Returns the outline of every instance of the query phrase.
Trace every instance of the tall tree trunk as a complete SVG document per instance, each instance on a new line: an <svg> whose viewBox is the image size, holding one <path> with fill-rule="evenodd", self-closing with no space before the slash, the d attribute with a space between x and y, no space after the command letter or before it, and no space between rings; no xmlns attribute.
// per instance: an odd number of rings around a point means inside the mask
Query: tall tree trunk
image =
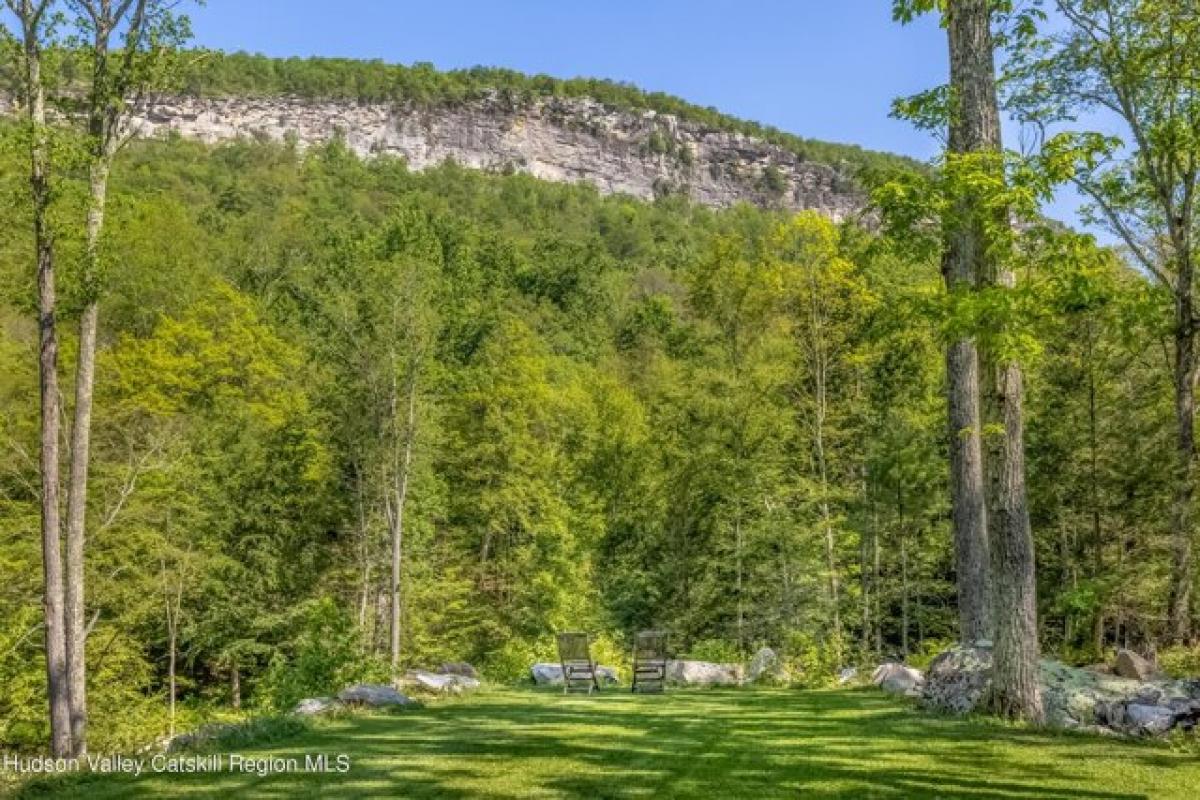
<svg viewBox="0 0 1200 800"><path fill-rule="evenodd" d="M963 337L949 343L946 354L947 407L952 524L957 580L960 637L964 643L991 638L992 616L989 580L989 552L981 436L979 362L974 339ZM953 294L973 291L977 287L981 242L970 231L959 226L949 231L942 266L943 277L948 291ZM979 134L965 118L965 109L951 115L948 146L952 153L965 153L979 148L982 143ZM956 31L950 23L951 86L961 90L962 59L955 63ZM961 18L975 12L970 3L951 3L947 13ZM964 203L960 200L956 211L961 215Z"/></svg>
<svg viewBox="0 0 1200 800"><path fill-rule="evenodd" d="M812 344L812 364L814 383L814 421L813 426L814 446L820 493L820 509L827 571L828 599L832 629L831 634L835 659L839 664L842 660L843 634L840 613L840 591L836 549L836 542L829 499L830 492L825 437L825 423L828 412L828 355L826 351L823 320L819 318L822 299L813 274L809 321Z"/></svg>
<svg viewBox="0 0 1200 800"><path fill-rule="evenodd" d="M986 349L979 363L983 384L981 417L986 428L1002 431L988 436L985 464L987 508L986 512L994 638L992 692L989 703L1000 714L1041 720L1042 708L1038 678L1038 651L1034 552L1026 498L1022 414L1023 381L1020 366L1012 360L996 358ZM996 89L989 0L952 0L947 7L951 90L956 101L950 129L950 157L975 154L996 154L995 170L1003 169L999 160L1002 145ZM996 264L989 251L988 226L1008 226L1007 212L984 209L968 188L961 199L966 213L953 232L959 256L969 261L979 286L1012 288L1014 275Z"/></svg>
<svg viewBox="0 0 1200 800"><path fill-rule="evenodd" d="M231 707L236 710L240 709L242 704L240 674L240 670L236 661L231 665L230 674L230 697Z"/></svg>
<svg viewBox="0 0 1200 800"><path fill-rule="evenodd" d="M1174 381L1177 434L1176 442L1175 491L1171 520L1172 559L1168 603L1168 638L1174 642L1185 642L1191 635L1191 587L1195 578L1192 569L1193 535L1192 524L1195 472L1195 386L1197 374L1196 329L1193 304L1191 259L1186 254L1180 260L1176 291L1176 315L1174 337Z"/></svg>
<svg viewBox="0 0 1200 800"><path fill-rule="evenodd" d="M870 508L867 518L867 524L860 538L860 572L861 614L861 633L860 642L861 658L865 660L869 659L871 635L871 596L872 592L870 566L871 539L875 534L874 506L868 495L864 482L864 496Z"/></svg>
<svg viewBox="0 0 1200 800"><path fill-rule="evenodd" d="M981 442L978 357L974 341L961 338L948 346L946 357L951 506L957 583L960 639L967 643L989 638L992 630L988 561L988 547ZM961 291L970 285L970 254L959 242L960 237L952 237L943 268L948 290Z"/></svg>
<svg viewBox="0 0 1200 800"><path fill-rule="evenodd" d="M1035 558L1025 493L1022 412L1022 376L1019 366L1011 363L992 365L989 371L994 377L993 389L989 394L989 421L995 416L1005 432L989 438L988 461L990 539L995 637L991 707L1002 715L1040 721L1043 715L1039 684L1039 648L1037 632Z"/></svg>
<svg viewBox="0 0 1200 800"><path fill-rule="evenodd" d="M881 552L880 541L877 529L872 538L873 553L872 583L874 588L875 622L874 632L875 650L876 657L882 657L883 649L882 639L883 635L882 597L883 591L881 577Z"/></svg>
<svg viewBox="0 0 1200 800"><path fill-rule="evenodd" d="M367 623L371 586L371 574L372 558L367 521L364 482L361 465L356 463L354 467L356 494L356 505L358 521L358 553L361 571L358 617L358 628L362 636L362 645L365 652L369 653L371 649L370 641L367 635L368 629Z"/></svg>
<svg viewBox="0 0 1200 800"><path fill-rule="evenodd" d="M1095 368L1095 334L1094 321L1090 319L1087 328L1085 357L1087 362L1088 378L1089 471L1089 496L1091 511L1092 577L1098 581L1104 575L1104 545L1099 486L1099 433L1097 391ZM1095 610L1093 622L1093 636L1097 660L1103 661L1105 603L1102 599Z"/></svg>
<svg viewBox="0 0 1200 800"><path fill-rule="evenodd" d="M178 632L182 603L183 577L179 576L174 587L170 586L165 558L160 558L160 566L163 584L165 616L168 638L168 688L169 736L175 736L177 694L177 666Z"/></svg>
<svg viewBox="0 0 1200 800"><path fill-rule="evenodd" d="M734 528L735 538L735 550L736 572L735 580L736 602L736 629L738 652L743 655L746 651L744 630L745 626L745 616L743 592L743 536L741 520L740 501L739 507L735 514Z"/></svg>
<svg viewBox="0 0 1200 800"><path fill-rule="evenodd" d="M901 647L902 657L907 657L910 651L909 644L909 579L907 553L907 546L903 530L900 531L901 585Z"/></svg>
<svg viewBox="0 0 1200 800"><path fill-rule="evenodd" d="M102 155L91 165L89 203L86 226L84 289L88 298L80 320L78 361L76 370L74 415L71 436L71 454L67 509L66 608L67 633L66 644L70 689L72 750L77 755L85 753L87 720L86 680L85 581L84 569L91 423L99 307L98 292L99 242L103 226L109 168L107 157Z"/></svg>
<svg viewBox="0 0 1200 800"><path fill-rule="evenodd" d="M40 35L45 5L22 0L16 8L22 27L25 76L26 109L30 130L30 179L37 278L39 347L41 512L46 667L52 756L67 757L71 750L70 692L67 668L63 565L61 549L60 488L60 415L53 232L49 217L51 191L49 134L46 122L44 88L42 83Z"/></svg>
<svg viewBox="0 0 1200 800"><path fill-rule="evenodd" d="M404 435L403 454L399 461L395 475L394 506L389 516L392 523L391 554L391 635L390 650L392 671L396 672L399 667L401 651L402 597L401 585L404 526L404 517L408 491L416 417L416 366L412 365L407 387L407 408Z"/></svg>

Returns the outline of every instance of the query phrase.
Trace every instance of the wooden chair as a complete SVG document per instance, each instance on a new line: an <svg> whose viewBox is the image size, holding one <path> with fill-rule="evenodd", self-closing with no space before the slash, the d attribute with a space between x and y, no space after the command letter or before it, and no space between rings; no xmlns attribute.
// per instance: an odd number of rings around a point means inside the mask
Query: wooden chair
<svg viewBox="0 0 1200 800"><path fill-rule="evenodd" d="M667 654L667 632L659 630L648 630L638 632L635 637L633 664L632 692L657 693L663 692L666 684Z"/></svg>
<svg viewBox="0 0 1200 800"><path fill-rule="evenodd" d="M590 655L590 637L588 633L574 632L558 633L557 642L564 683L564 694L574 691L585 691L589 694L600 687L597 677L595 664Z"/></svg>

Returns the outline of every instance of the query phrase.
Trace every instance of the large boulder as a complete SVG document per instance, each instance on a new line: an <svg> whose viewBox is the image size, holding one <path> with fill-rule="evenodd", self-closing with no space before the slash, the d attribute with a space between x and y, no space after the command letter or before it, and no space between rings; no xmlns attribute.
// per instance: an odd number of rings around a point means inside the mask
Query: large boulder
<svg viewBox="0 0 1200 800"><path fill-rule="evenodd" d="M992 656L990 647L976 645L952 648L935 657L927 670L921 699L925 705L945 712L963 714L973 710L979 705L990 682Z"/></svg>
<svg viewBox="0 0 1200 800"><path fill-rule="evenodd" d="M1158 735L1177 727L1189 730L1200 723L1200 701L1191 697L1191 683L1160 678L1145 681L1126 678L1086 668L1075 668L1050 659L1040 662L1039 676L1046 722L1048 726L1139 736ZM955 647L939 655L931 664L921 696L924 706L959 714L981 709L990 688L992 665L991 647Z"/></svg>
<svg viewBox="0 0 1200 800"><path fill-rule="evenodd" d="M563 685L562 665L557 663L539 662L531 666L530 670L533 681L538 685ZM619 683L619 679L615 669L607 666L597 665L595 670L598 681L604 685L611 685Z"/></svg>
<svg viewBox="0 0 1200 800"><path fill-rule="evenodd" d="M1121 649L1117 651L1113 667L1115 674L1124 678L1141 681L1159 679L1164 676L1158 671L1153 663L1134 652L1127 649Z"/></svg>
<svg viewBox="0 0 1200 800"><path fill-rule="evenodd" d="M303 716L311 716L323 714L334 710L341 707L341 703L337 699L326 697L318 697L316 698L308 698L300 700L292 710L292 714Z"/></svg>
<svg viewBox="0 0 1200 800"><path fill-rule="evenodd" d="M740 685L744 677L742 664L727 664L690 660L668 660L666 667L666 676L668 681L675 684L702 686L725 685Z"/></svg>
<svg viewBox="0 0 1200 800"><path fill-rule="evenodd" d="M872 676L872 682L886 692L890 694L912 697L920 696L925 682L925 677L920 671L902 664L891 662L878 665Z"/></svg>
<svg viewBox="0 0 1200 800"><path fill-rule="evenodd" d="M789 677L787 669L774 650L769 647L761 647L751 661L746 672L746 679L751 682L776 683L788 683Z"/></svg>
<svg viewBox="0 0 1200 800"><path fill-rule="evenodd" d="M404 706L416 702L389 685L377 684L358 684L347 687L338 693L337 699L347 705L377 708Z"/></svg>
<svg viewBox="0 0 1200 800"><path fill-rule="evenodd" d="M446 675L457 675L463 677L474 679L479 679L478 671L470 664L466 662L444 662L439 667L437 672Z"/></svg>
<svg viewBox="0 0 1200 800"><path fill-rule="evenodd" d="M1126 717L1130 725L1138 733L1150 735L1158 735L1168 732L1175 724L1175 713L1172 709L1156 705L1147 705L1132 703L1126 706Z"/></svg>

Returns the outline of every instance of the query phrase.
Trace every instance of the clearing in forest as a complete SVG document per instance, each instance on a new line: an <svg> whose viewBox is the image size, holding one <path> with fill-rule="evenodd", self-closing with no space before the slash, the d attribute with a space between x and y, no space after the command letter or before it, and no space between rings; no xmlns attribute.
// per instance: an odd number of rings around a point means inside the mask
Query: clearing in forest
<svg viewBox="0 0 1200 800"><path fill-rule="evenodd" d="M808 798L1088 798L1193 798L1200 783L1200 757L1160 743L1130 742L1081 735L1049 733L983 719L934 717L870 690L800 691L779 689L678 691L660 695L631 695L625 691L566 697L556 691L493 690L399 714L350 716L320 721L309 731L286 741L248 748L243 755L303 759L306 754L348 754L352 766L347 773L213 774L198 776L84 777L41 797L406 798Z"/></svg>

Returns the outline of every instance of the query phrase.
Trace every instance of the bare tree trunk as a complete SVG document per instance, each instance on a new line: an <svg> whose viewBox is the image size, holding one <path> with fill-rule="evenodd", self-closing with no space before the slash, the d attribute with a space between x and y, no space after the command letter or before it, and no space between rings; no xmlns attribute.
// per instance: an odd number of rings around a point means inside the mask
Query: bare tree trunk
<svg viewBox="0 0 1200 800"><path fill-rule="evenodd" d="M827 388L829 355L826 350L823 321L820 317L820 307L822 300L815 275L811 279L813 297L810 301L809 318L814 389L814 403L813 442L821 496L820 507L828 581L828 599L832 628L831 633L836 661L841 663L843 635L840 613L840 591L835 538L829 501L828 463L825 442L825 422L828 412Z"/></svg>
<svg viewBox="0 0 1200 800"><path fill-rule="evenodd" d="M235 661L231 666L230 675L230 697L231 707L236 710L240 709L242 704L240 674L240 670L238 665Z"/></svg>
<svg viewBox="0 0 1200 800"><path fill-rule="evenodd" d="M736 603L736 630L738 650L739 654L745 654L745 639L744 632L745 622L743 588L743 539L741 523L741 512L740 507L735 514L734 528L735 538L735 557L736 565L735 588L737 598Z"/></svg>
<svg viewBox="0 0 1200 800"><path fill-rule="evenodd" d="M85 753L87 720L86 687L85 578L84 569L90 439L99 305L96 285L99 259L99 240L103 225L109 167L106 158L94 162L91 169L89 206L87 217L84 283L88 299L80 320L79 352L76 373L74 417L71 434L71 454L67 509L66 608L67 633L66 644L70 689L72 748L76 756Z"/></svg>
<svg viewBox="0 0 1200 800"><path fill-rule="evenodd" d="M58 382L58 351L56 317L56 288L53 233L49 217L51 191L49 134L46 122L44 89L41 74L41 35L48 3L21 0L10 4L20 23L23 41L25 102L30 131L30 181L37 276L39 347L41 518L46 667L52 756L67 757L71 751L70 691L67 668L63 565L61 549L60 488L60 398Z"/></svg>
<svg viewBox="0 0 1200 800"><path fill-rule="evenodd" d="M960 637L965 643L990 638L992 628L988 568L988 548L980 428L978 357L975 345L970 339L961 339L949 345L946 356L952 522L957 578ZM944 270L948 288L952 291L965 288L969 279L962 274L970 269L967 252L952 243L948 250Z"/></svg>
<svg viewBox="0 0 1200 800"><path fill-rule="evenodd" d="M867 519L867 525L860 538L860 577L862 612L861 649L861 656L864 660L869 657L871 637L871 597L872 591L870 567L871 540L875 535L875 527L876 523L874 504L867 489L867 483L864 479L864 494L866 501L870 508Z"/></svg>
<svg viewBox="0 0 1200 800"><path fill-rule="evenodd" d="M1095 334L1093 324L1090 319L1087 330L1085 356L1087 360L1088 378L1089 469L1089 497L1091 510L1093 577L1098 580L1104 575L1104 541L1101 512L1099 485L1099 433L1097 393L1094 350ZM1097 661L1103 659L1105 604L1102 600L1096 608L1093 623L1093 635Z"/></svg>
<svg viewBox="0 0 1200 800"><path fill-rule="evenodd" d="M412 365L407 388L407 411L404 436L403 454L395 474L395 493L394 506L389 515L392 526L391 599L391 665L394 673L398 670L401 656L402 563L404 527L404 517L409 484L416 417L416 366Z"/></svg>
<svg viewBox="0 0 1200 800"><path fill-rule="evenodd" d="M1043 716L1038 677L1038 655L1034 552L1026 498L1022 414L1023 381L1020 366L1010 359L994 359L985 351L979 370L984 383L982 419L986 425L1004 431L988 437L985 467L987 494L987 529L994 638L991 707L1003 715L1038 720ZM947 7L952 95L956 98L950 133L951 155L996 154L995 170L1000 170L1001 142L989 0L952 0ZM994 263L988 252L988 225L1008 226L1007 212L983 209L969 191L963 197L966 223L955 226L954 235L961 257L969 260L980 287L1012 287L1014 275Z"/></svg>
<svg viewBox="0 0 1200 800"><path fill-rule="evenodd" d="M963 337L949 344L946 354L948 429L952 523L957 579L960 637L965 644L990 637L993 629L989 577L988 535L981 436L979 362L974 339ZM982 244L970 229L959 226L949 232L941 269L948 292L955 293L974 291L979 283L978 266ZM949 149L955 153L965 153L979 148L982 143L977 133L964 117L966 111L960 107L950 120ZM962 71L962 63L957 64L951 55L951 84L957 88L955 71ZM961 4L951 3L948 13L954 16L966 16L970 9L957 10ZM954 51L956 34L952 23L950 47Z"/></svg>
<svg viewBox="0 0 1200 800"><path fill-rule="evenodd" d="M878 529L872 538L873 552L873 566L872 573L873 577L875 612L875 653L877 657L881 657L883 652L882 639L883 618L882 613L881 553Z"/></svg>
<svg viewBox="0 0 1200 800"><path fill-rule="evenodd" d="M182 602L183 578L179 577L173 593L169 583L165 557L160 562L164 595L165 617L168 635L169 650L168 654L169 724L169 736L175 736L176 707L177 703L177 660L178 628Z"/></svg>
<svg viewBox="0 0 1200 800"><path fill-rule="evenodd" d="M86 752L87 707L86 690L85 574L84 561L91 424L99 310L100 239L103 231L109 173L120 142L118 132L126 91L134 80L134 57L145 31L148 0L130 0L126 3L86 2L80 4L82 16L91 22L93 69L88 111L89 159L89 194L85 230L85 255L82 279L85 301L79 327L79 352L76 370L74 417L71 434L71 460L67 507L66 610L66 651L70 690L72 749L76 756ZM110 36L126 21L124 58L117 74L110 68Z"/></svg>
<svg viewBox="0 0 1200 800"><path fill-rule="evenodd" d="M989 404L1003 426L1004 434L996 436L988 451L989 490L991 495L989 510L992 580L996 629L991 705L999 714L1040 721L1043 715L1039 683L1039 653L1036 606L1035 558L1025 493L1022 412L1022 375L1018 365L1011 363L990 368L995 381Z"/></svg>
<svg viewBox="0 0 1200 800"><path fill-rule="evenodd" d="M1191 587L1195 578L1192 567L1193 537L1192 524L1195 472L1195 440L1194 431L1195 409L1195 386L1197 375L1196 328L1191 287L1192 279L1191 259L1184 255L1177 278L1175 335L1174 340L1175 355L1174 370L1175 408L1177 425L1175 491L1171 520L1172 559L1168 603L1168 640L1179 643L1187 641L1191 633Z"/></svg>
<svg viewBox="0 0 1200 800"><path fill-rule="evenodd" d="M372 555L370 545L364 494L364 480L361 465L355 465L355 473L359 544L359 559L361 570L361 578L358 617L358 628L362 636L362 644L365 652L370 652L371 646L367 633L368 629L367 624L371 585L371 577Z"/></svg>
<svg viewBox="0 0 1200 800"><path fill-rule="evenodd" d="M168 668L169 690L169 736L173 737L175 733L177 684L176 671L176 656L177 644L175 627L168 616L169 638L169 655Z"/></svg>
<svg viewBox="0 0 1200 800"><path fill-rule="evenodd" d="M901 530L900 541L901 571L901 651L903 657L907 657L910 651L909 644L909 580L907 554L907 546L903 530Z"/></svg>

